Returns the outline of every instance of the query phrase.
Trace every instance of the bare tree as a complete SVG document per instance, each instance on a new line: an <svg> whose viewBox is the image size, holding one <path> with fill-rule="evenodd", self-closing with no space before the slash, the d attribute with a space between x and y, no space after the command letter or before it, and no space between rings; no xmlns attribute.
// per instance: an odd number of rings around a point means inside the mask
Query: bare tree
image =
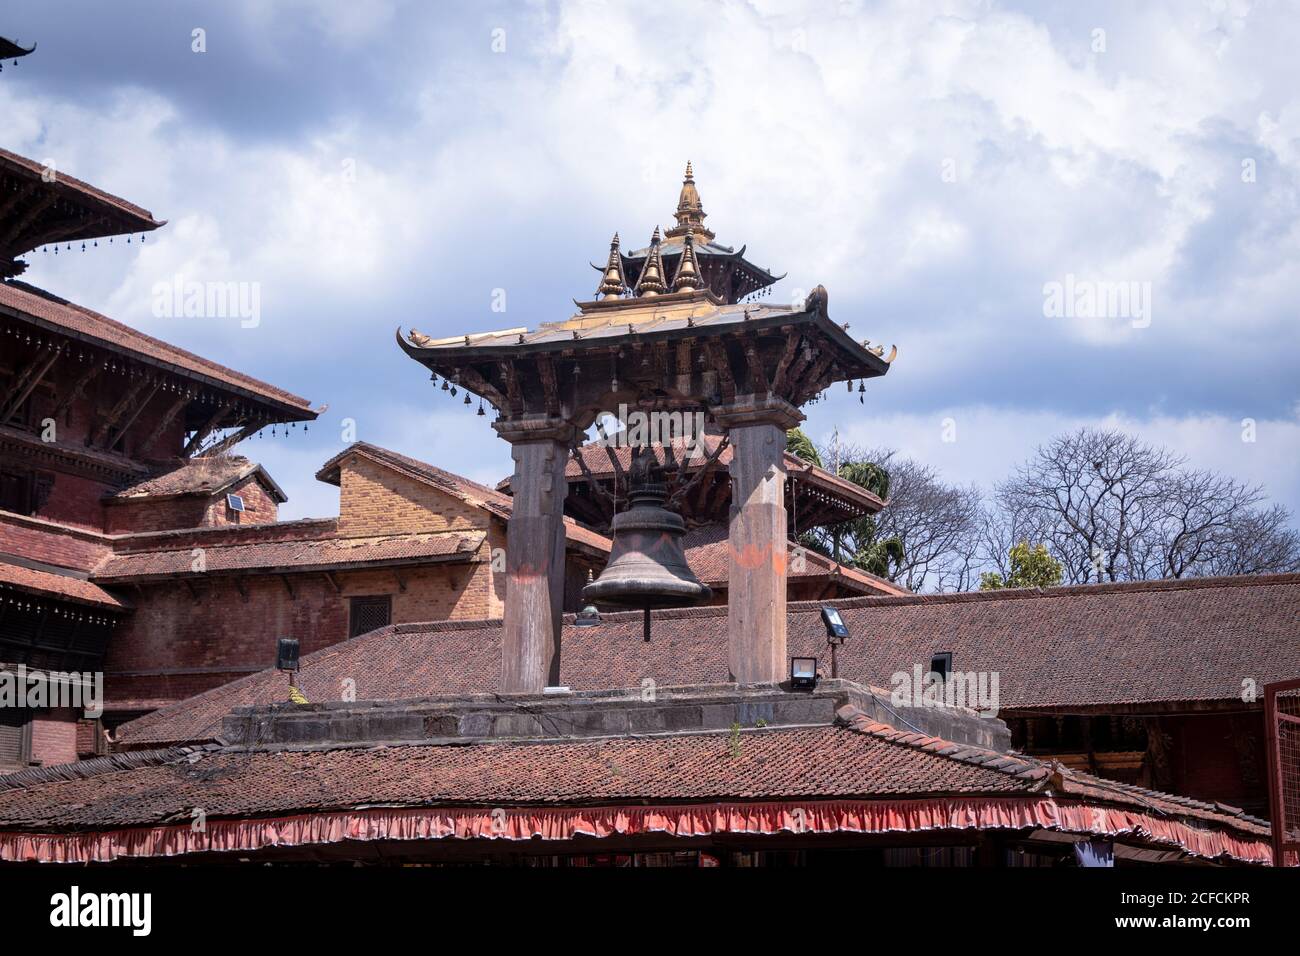
<svg viewBox="0 0 1300 956"><path fill-rule="evenodd" d="M1249 573L1294 567L1299 553L1295 532L1289 530L1290 513L1279 506L1261 512L1262 490L1211 471L1186 469L1182 458L1117 431L1085 429L1054 439L996 489L999 514L991 516L985 530L985 558L1001 570L1003 547L1018 540L1044 543L1063 564L1067 583L1183 577L1219 573Z"/></svg>

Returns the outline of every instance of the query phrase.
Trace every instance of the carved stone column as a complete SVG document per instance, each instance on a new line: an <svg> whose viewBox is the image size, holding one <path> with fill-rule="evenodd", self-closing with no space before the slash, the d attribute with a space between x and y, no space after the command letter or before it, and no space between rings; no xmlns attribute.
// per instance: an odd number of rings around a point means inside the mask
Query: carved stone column
<svg viewBox="0 0 1300 956"><path fill-rule="evenodd" d="M500 688L501 693L539 693L548 685L558 684L565 561L564 501L567 494L565 470L574 430L572 425L560 418L501 420L493 424L500 437L511 443L515 466L511 482L514 503L507 526L505 599Z"/></svg>
<svg viewBox="0 0 1300 956"><path fill-rule="evenodd" d="M729 665L732 680L742 683L779 682L788 675L786 626L788 535L787 514L784 500L786 431L804 419L795 407L779 398L738 395L733 403L713 409L716 422L729 432L733 455L729 468L732 485L729 537Z"/></svg>

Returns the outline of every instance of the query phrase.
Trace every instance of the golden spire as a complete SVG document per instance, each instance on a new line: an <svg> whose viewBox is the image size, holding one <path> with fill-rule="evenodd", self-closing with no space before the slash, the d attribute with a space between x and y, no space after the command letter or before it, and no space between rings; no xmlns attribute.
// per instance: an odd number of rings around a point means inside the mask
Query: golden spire
<svg viewBox="0 0 1300 956"><path fill-rule="evenodd" d="M702 288L702 282L694 249L694 239L693 230L689 228L684 237L683 250L676 271L673 282L673 291L677 292Z"/></svg>
<svg viewBox="0 0 1300 956"><path fill-rule="evenodd" d="M619 298L626 290L627 286L622 264L622 259L619 249L620 244L619 235L615 233L611 243L607 267L604 271L602 281L597 291L597 295L602 298Z"/></svg>
<svg viewBox="0 0 1300 956"><path fill-rule="evenodd" d="M688 161L675 215L677 225L665 234L670 238L684 236L688 230L693 230L707 242L714 238L714 234L702 224L707 215L703 209L693 176L692 164Z"/></svg>
<svg viewBox="0 0 1300 956"><path fill-rule="evenodd" d="M660 229L656 226L651 241L645 264L642 270L635 289L636 296L649 296L663 293L667 290L663 280L663 267L660 249L661 238Z"/></svg>

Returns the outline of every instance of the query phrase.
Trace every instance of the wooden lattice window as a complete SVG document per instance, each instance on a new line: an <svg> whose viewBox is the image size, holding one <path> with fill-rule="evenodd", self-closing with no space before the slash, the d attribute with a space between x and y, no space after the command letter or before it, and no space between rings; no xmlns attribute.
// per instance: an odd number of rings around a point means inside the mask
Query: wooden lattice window
<svg viewBox="0 0 1300 956"><path fill-rule="evenodd" d="M381 627L387 626L391 621L391 595L352 597L350 604L349 637L355 637Z"/></svg>

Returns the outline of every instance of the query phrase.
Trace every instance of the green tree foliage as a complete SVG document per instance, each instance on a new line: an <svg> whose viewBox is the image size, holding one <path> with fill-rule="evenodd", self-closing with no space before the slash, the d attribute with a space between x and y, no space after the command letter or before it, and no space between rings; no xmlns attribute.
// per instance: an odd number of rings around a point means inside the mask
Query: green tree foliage
<svg viewBox="0 0 1300 956"><path fill-rule="evenodd" d="M1045 588L1059 585L1063 577L1063 565L1051 556L1044 544L1031 547L1027 541L1021 541L1009 550L1010 573L1005 576L996 572L985 572L980 579L980 591L1007 588Z"/></svg>
<svg viewBox="0 0 1300 956"><path fill-rule="evenodd" d="M787 431L787 451L797 456L803 460L816 466L822 467L821 457L811 439L799 427Z"/></svg>
<svg viewBox="0 0 1300 956"><path fill-rule="evenodd" d="M800 543L805 547L871 574L892 580L904 558L903 542L896 536L880 537L875 516L866 517L826 529L816 529L799 535ZM839 477L859 485L883 500L888 496L890 481L888 470L872 461L847 460L839 466ZM824 468L819 451L805 433L796 428L787 432L787 450L803 460Z"/></svg>

